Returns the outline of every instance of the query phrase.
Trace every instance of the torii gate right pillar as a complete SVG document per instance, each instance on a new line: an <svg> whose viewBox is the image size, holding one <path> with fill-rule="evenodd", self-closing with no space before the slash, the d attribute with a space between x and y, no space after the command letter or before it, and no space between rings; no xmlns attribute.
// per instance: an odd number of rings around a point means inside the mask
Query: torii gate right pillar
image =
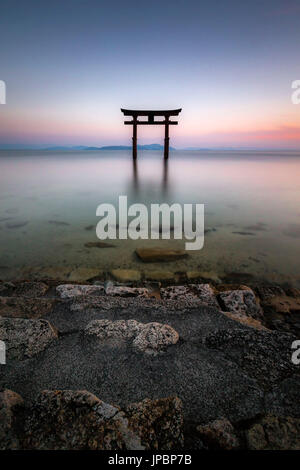
<svg viewBox="0 0 300 470"><path fill-rule="evenodd" d="M165 131L164 148L164 158L167 159L168 159L169 155L169 116L165 116Z"/></svg>
<svg viewBox="0 0 300 470"><path fill-rule="evenodd" d="M133 132L132 145L133 159L136 159L137 157L137 118L135 115L133 118Z"/></svg>

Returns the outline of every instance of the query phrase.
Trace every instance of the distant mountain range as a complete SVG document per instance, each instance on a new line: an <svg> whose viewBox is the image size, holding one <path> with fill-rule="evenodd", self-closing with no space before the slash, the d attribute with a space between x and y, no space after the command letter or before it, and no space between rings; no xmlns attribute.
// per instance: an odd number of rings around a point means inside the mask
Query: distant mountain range
<svg viewBox="0 0 300 470"><path fill-rule="evenodd" d="M54 146L48 147L35 145L21 144L0 144L0 150L32 150L39 151L37 150L50 151L107 151L112 150L131 151L132 147L124 145L111 145L98 147L94 146ZM236 152L243 151L263 151L274 152L278 151L299 152L299 149L273 149L267 148L245 147L213 147L209 148L205 147L190 147L178 148L170 147L170 151L203 151L201 152L228 151ZM147 145L138 145L138 149L140 150L163 151L163 145L154 143Z"/></svg>
<svg viewBox="0 0 300 470"><path fill-rule="evenodd" d="M91 146L76 146L70 147L58 146L46 148L44 150L54 151L61 150L83 150L87 151L92 150L126 150L131 150L132 146L112 145L110 146L95 147ZM163 146L159 144L150 144L148 145L139 145L136 147L140 150L163 150ZM171 147L168 148L171 150L176 150L175 148Z"/></svg>

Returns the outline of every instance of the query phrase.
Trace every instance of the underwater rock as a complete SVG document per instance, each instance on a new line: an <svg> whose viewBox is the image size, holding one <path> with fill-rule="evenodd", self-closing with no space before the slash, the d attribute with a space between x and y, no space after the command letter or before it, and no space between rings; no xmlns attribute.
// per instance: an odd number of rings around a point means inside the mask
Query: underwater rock
<svg viewBox="0 0 300 470"><path fill-rule="evenodd" d="M171 261L180 259L188 256L185 250L177 250L158 248L137 248L136 253L140 259L144 262L152 262Z"/></svg>
<svg viewBox="0 0 300 470"><path fill-rule="evenodd" d="M87 248L94 248L92 247L101 248L115 248L115 245L106 242L99 241L95 242L88 242L83 245Z"/></svg>

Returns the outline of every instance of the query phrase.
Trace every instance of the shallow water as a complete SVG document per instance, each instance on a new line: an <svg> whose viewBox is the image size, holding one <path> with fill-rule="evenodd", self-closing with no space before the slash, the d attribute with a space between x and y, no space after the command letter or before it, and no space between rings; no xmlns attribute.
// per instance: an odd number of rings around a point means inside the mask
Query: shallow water
<svg viewBox="0 0 300 470"><path fill-rule="evenodd" d="M135 166L128 151L75 151L61 152L39 151L0 151L0 279L20 277L51 268L69 272L78 267L87 267L106 272L113 268L131 268L143 271L162 270L174 272L199 271L221 278L227 277L238 278L242 272L250 278L300 286L300 152L217 152L179 151L171 152L168 164L165 164L161 152L140 152ZM137 258L134 252L137 246L155 246L184 248L184 240L118 240L111 242L116 246L109 248L86 248L84 243L97 241L95 227L99 219L96 215L96 208L101 202L117 203L119 195L127 195L129 203L142 202L148 205L153 202L205 203L205 247L200 251L190 252L186 259L174 262L145 264Z"/></svg>

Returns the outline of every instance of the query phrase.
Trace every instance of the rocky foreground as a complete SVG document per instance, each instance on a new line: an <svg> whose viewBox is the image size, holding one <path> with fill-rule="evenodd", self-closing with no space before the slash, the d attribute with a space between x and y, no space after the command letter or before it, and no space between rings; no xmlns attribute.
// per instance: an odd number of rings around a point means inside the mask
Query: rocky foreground
<svg viewBox="0 0 300 470"><path fill-rule="evenodd" d="M273 286L251 288L240 285L226 285L196 284L159 287L153 286L125 286L110 282L83 285L52 282L0 282L0 339L6 344L6 364L0 366L0 449L160 449L300 449L300 411L299 400L300 366L292 363L292 342L300 338L300 291Z"/></svg>

